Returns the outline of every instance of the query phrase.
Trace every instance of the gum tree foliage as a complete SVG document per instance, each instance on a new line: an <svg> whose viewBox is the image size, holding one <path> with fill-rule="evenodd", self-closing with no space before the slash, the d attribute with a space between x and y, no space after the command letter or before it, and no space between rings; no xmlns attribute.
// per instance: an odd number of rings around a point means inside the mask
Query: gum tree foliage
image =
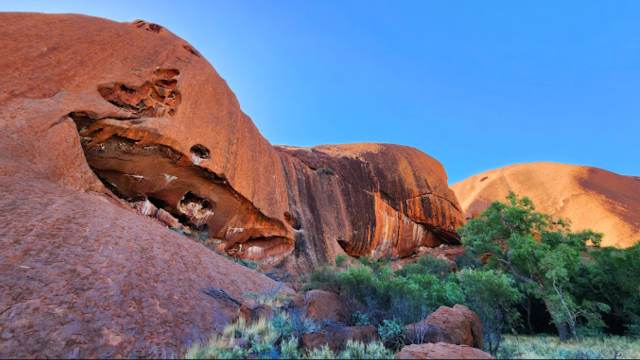
<svg viewBox="0 0 640 360"><path fill-rule="evenodd" d="M537 212L531 200L526 197L521 198L511 191L506 204L495 201L478 217L469 221L465 226L459 229L464 245L477 254L490 254L489 265L509 274L521 283L525 292L542 300L551 316L560 336L561 341L567 341L570 329L578 343L576 328L579 321L585 320L592 326L603 326L600 312L609 310L608 306L599 302L589 301L580 301L576 298L574 285L570 281L578 273L589 245L597 248L603 235L589 231L573 233L563 220L554 220L551 216Z"/></svg>
<svg viewBox="0 0 640 360"><path fill-rule="evenodd" d="M611 312L617 322L624 324L631 335L640 336L640 241L633 246L625 249L619 249L612 247L607 247L590 251L590 261L585 261L584 269L572 280L580 290L579 297L595 302L604 302L611 306Z"/></svg>
<svg viewBox="0 0 640 360"><path fill-rule="evenodd" d="M466 303L479 317L482 323L484 342L491 354L495 356L500 346L502 338L502 331L505 326L511 326L518 321L519 315L515 309L515 304L522 298L522 294L517 290L512 277L495 270L484 271L469 269L462 269L456 276L465 296Z"/></svg>

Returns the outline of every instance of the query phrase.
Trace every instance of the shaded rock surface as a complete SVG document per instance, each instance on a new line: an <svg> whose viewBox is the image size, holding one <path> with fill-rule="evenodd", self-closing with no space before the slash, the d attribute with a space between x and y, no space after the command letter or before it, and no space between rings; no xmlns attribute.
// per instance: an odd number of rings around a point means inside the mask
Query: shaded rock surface
<svg viewBox="0 0 640 360"><path fill-rule="evenodd" d="M509 166L485 172L471 177L451 186L455 192L467 217L478 216L493 200L504 201L509 191L514 191L520 196L526 196L532 199L538 211L571 220L573 232L588 229L605 233L602 245L628 247L640 240L640 181L633 177L620 175L598 168L551 163L530 163Z"/></svg>
<svg viewBox="0 0 640 360"><path fill-rule="evenodd" d="M394 359L494 359L493 356L478 349L463 345L455 345L447 343L431 343L427 344L410 345L403 348L399 353L395 355Z"/></svg>

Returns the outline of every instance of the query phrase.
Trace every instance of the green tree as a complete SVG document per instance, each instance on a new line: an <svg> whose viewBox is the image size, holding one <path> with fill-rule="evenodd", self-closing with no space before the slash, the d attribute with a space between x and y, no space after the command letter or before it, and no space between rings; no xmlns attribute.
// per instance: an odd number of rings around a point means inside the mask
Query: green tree
<svg viewBox="0 0 640 360"><path fill-rule="evenodd" d="M616 321L625 324L628 330L640 329L640 260L640 241L633 246L625 249L619 249L612 247L598 248L589 252L589 257L584 259L582 269L572 280L580 292L576 295L592 302L604 302L611 306L611 312Z"/></svg>
<svg viewBox="0 0 640 360"><path fill-rule="evenodd" d="M562 220L554 220L551 216L537 212L531 200L527 197L519 198L514 192L509 193L506 204L495 201L478 217L469 221L465 226L459 229L464 245L477 254L491 254L490 265L510 274L521 283L524 290L543 301L557 328L561 341L567 341L570 330L579 343L576 331L578 319L585 319L596 325L600 318L599 313L607 310L607 306L601 303L589 302L578 302L572 293L572 285L570 279L577 273L588 244L598 248L602 235L590 231L573 233L566 222Z"/></svg>
<svg viewBox="0 0 640 360"><path fill-rule="evenodd" d="M496 270L485 271L469 269L464 269L456 274L466 299L466 303L479 317L482 323L484 341L492 355L496 355L502 339L502 330L505 325L513 325L518 319L519 315L515 308L522 295L517 289L512 278Z"/></svg>

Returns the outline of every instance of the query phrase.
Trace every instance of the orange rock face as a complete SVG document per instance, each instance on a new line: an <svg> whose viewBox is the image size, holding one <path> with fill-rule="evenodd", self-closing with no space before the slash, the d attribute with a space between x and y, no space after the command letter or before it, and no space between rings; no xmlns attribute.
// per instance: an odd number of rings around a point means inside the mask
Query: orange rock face
<svg viewBox="0 0 640 360"><path fill-rule="evenodd" d="M613 246L628 247L640 240L640 181L633 177L620 175L604 170L590 167L567 165L552 163L532 163L509 166L489 171L469 178L451 186L458 198L467 217L480 213L494 200L505 201L508 191L512 190L521 196L527 196L532 199L538 211L571 220L572 230L577 231L588 229L604 233L602 246Z"/></svg>
<svg viewBox="0 0 640 360"><path fill-rule="evenodd" d="M421 246L436 246L444 242L459 243L455 230L463 221L457 199L447 185L445 170L439 162L418 150L403 146L384 144L349 144L345 145L326 145L309 148L281 146L276 147L282 158L290 192L295 195L290 198L290 206L304 231L296 233L296 240L318 253L322 253L324 249L335 249L336 242L351 256L370 256L378 258L395 258L410 256ZM323 173L323 169L330 169L330 174ZM332 250L335 255L340 250Z"/></svg>
<svg viewBox="0 0 640 360"><path fill-rule="evenodd" d="M2 133L13 134L0 142L0 149L7 158L19 158L53 182L78 190L113 194L112 198L185 233L201 239L208 246L246 260L256 260L298 272L309 271L319 263L331 262L340 253L391 258L409 256L420 246L434 246L443 242L458 243L455 229L464 219L454 194L447 186L446 174L441 164L418 150L402 146L379 144L324 146L306 149L271 146L241 109L235 95L214 69L193 47L163 27L141 21L123 24L84 15L2 14L3 28L0 32L6 54L0 62L10 75L1 83ZM314 171L322 166L333 170L333 176Z"/></svg>

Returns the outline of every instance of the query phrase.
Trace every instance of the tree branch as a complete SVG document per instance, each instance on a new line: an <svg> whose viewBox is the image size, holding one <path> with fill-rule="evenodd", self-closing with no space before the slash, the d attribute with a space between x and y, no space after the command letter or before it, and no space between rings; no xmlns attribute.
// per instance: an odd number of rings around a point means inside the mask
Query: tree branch
<svg viewBox="0 0 640 360"><path fill-rule="evenodd" d="M498 258L498 260L509 267L512 273L516 278L525 283L528 283L533 282L535 281L521 274L517 271L512 263L511 258L513 251L511 248L507 253L507 260L501 259Z"/></svg>

